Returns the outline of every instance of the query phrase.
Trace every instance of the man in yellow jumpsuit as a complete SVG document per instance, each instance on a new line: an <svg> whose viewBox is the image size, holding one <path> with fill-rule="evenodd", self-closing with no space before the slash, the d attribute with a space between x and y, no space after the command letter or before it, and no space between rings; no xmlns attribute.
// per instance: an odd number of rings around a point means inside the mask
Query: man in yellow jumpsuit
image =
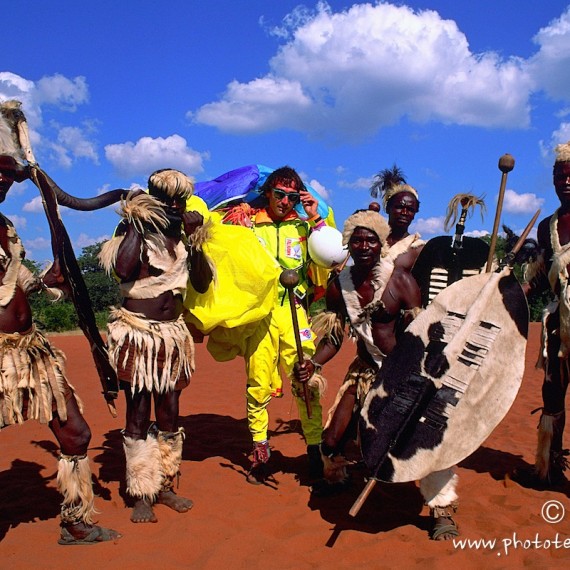
<svg viewBox="0 0 570 570"><path fill-rule="evenodd" d="M300 177L292 168L283 167L270 174L261 189L268 201L267 207L255 213L251 220L252 229L262 245L277 261L283 269L295 269L299 276L299 284L295 289L296 307L303 350L309 359L315 352L314 335L310 328L304 307L308 293L309 283L307 274L308 260L307 240L311 229L324 223L317 213L317 201L306 189ZM279 283L274 309L259 325L247 341L244 355L246 364L247 382L247 412L248 424L253 440L253 461L247 480L253 484L262 484L267 476L266 464L270 456L270 449L268 441L268 416L267 407L272 396L282 396L282 387L279 366L283 367L288 377L293 379L292 370L297 359L296 344L290 307L285 288ZM308 417L301 386L292 381L292 389L297 405L308 452L310 479L317 478L323 473L319 450L322 431L322 410L319 400L319 386L313 386L310 391L312 414ZM308 217L307 221L301 220L293 208L300 202Z"/></svg>

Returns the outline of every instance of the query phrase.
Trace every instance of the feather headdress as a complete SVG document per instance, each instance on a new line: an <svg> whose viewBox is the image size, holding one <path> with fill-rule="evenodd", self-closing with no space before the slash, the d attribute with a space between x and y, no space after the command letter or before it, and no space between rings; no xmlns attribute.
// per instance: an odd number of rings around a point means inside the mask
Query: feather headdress
<svg viewBox="0 0 570 570"><path fill-rule="evenodd" d="M194 191L194 184L192 179L185 174L177 170L171 169L165 169L154 172L149 178L148 183L149 190L152 194L153 190L165 194L171 198L179 197L185 199L191 197Z"/></svg>
<svg viewBox="0 0 570 570"><path fill-rule="evenodd" d="M24 164L25 158L24 153L20 144L20 139L18 135L18 122L24 117L20 108L21 104L19 101L11 100L0 103L0 155L10 156L20 165Z"/></svg>
<svg viewBox="0 0 570 570"><path fill-rule="evenodd" d="M388 201L397 194L403 192L409 192L419 201L419 197L417 191L411 186L407 184L403 171L395 164L391 167L381 171L376 175L370 190L373 197L382 197L383 206L385 211Z"/></svg>

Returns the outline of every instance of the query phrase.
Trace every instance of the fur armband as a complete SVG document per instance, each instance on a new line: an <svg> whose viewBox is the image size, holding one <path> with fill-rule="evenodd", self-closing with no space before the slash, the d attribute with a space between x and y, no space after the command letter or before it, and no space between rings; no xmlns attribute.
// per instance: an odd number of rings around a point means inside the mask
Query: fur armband
<svg viewBox="0 0 570 570"><path fill-rule="evenodd" d="M38 277L25 266L20 265L17 281L17 285L23 290L26 295L39 291L44 291L52 301L56 301L61 300L64 296L64 292L57 288L47 287L42 278L49 270L51 266L42 271Z"/></svg>
<svg viewBox="0 0 570 570"><path fill-rule="evenodd" d="M307 384L313 393L318 394L319 398L323 396L326 391L327 386L327 382L326 378L316 371L308 381Z"/></svg>
<svg viewBox="0 0 570 570"><path fill-rule="evenodd" d="M340 347L342 344L344 336L344 323L342 318L339 314L329 311L324 311L315 316L312 320L312 328L317 336L328 340L336 347Z"/></svg>
<svg viewBox="0 0 570 570"><path fill-rule="evenodd" d="M126 198L121 200L121 205L118 213L141 234L145 234L145 227L150 226L155 232L160 233L168 226L169 222L167 217L164 211L162 203L154 197L143 192L136 194L140 191L130 191Z"/></svg>
<svg viewBox="0 0 570 570"><path fill-rule="evenodd" d="M530 283L534 279L543 274L546 275L546 268L543 253L540 253L536 260L523 264L523 279L525 283Z"/></svg>
<svg viewBox="0 0 570 570"><path fill-rule="evenodd" d="M14 297L17 285L18 278L24 255L24 250L21 242L12 225L7 225L8 249L6 253L0 246L0 261L2 269L4 272L0 285L0 307L6 307Z"/></svg>
<svg viewBox="0 0 570 570"><path fill-rule="evenodd" d="M111 274L115 266L118 253L121 244L125 236L116 236L113 237L102 245L100 252L98 256L100 264L109 276Z"/></svg>
<svg viewBox="0 0 570 570"><path fill-rule="evenodd" d="M23 264L19 268L17 282L18 286L23 290L26 295L39 290L43 287L41 280L31 271Z"/></svg>
<svg viewBox="0 0 570 570"><path fill-rule="evenodd" d="M191 247L197 251L202 251L202 245L207 242L210 237L213 224L212 220L207 220L204 224L196 228L196 230L187 238L189 243Z"/></svg>

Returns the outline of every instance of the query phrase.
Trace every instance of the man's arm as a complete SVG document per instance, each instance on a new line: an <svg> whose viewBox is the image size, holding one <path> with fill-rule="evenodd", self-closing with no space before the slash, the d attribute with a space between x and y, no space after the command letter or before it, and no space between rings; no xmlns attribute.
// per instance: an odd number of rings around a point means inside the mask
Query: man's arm
<svg viewBox="0 0 570 570"><path fill-rule="evenodd" d="M326 300L327 312L316 317L329 319L330 325L330 330L326 332L318 345L315 353L312 359L304 360L302 364L296 364L293 371L296 380L303 382L307 382L313 375L317 371L337 354L343 342L345 313L345 307L338 279L334 279L328 286L326 296Z"/></svg>
<svg viewBox="0 0 570 570"><path fill-rule="evenodd" d="M114 270L118 278L123 282L127 282L135 280L138 276L142 266L141 256L142 252L142 237L133 224L124 224L125 230L122 241L118 250Z"/></svg>
<svg viewBox="0 0 570 570"><path fill-rule="evenodd" d="M540 221L537 232L537 238L539 249L537 259L527 264L525 271L525 281L522 285L523 291L527 297L539 294L550 288L547 272L552 254L552 248L550 240L550 222L552 215Z"/></svg>
<svg viewBox="0 0 570 570"><path fill-rule="evenodd" d="M192 246L189 253L190 270L189 277L193 288L199 293L205 293L213 279L213 271L202 249L202 245L206 238L207 229L204 223L204 217L198 211L189 211L184 213L182 218L185 232ZM201 237L200 233L204 234Z"/></svg>

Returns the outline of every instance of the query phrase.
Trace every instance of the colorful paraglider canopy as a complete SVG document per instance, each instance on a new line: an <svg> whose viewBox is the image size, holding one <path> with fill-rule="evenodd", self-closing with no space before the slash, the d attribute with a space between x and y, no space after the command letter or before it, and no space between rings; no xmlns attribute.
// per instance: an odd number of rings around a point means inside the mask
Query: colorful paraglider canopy
<svg viewBox="0 0 570 570"><path fill-rule="evenodd" d="M276 170L262 165L248 165L227 172L210 181L199 182L195 183L195 194L204 200L210 210L218 210L242 202L248 203L255 207L263 207L261 188L269 175ZM330 215L329 207L315 189L308 184L304 182L306 188L312 196L318 200L318 213L324 220ZM306 217L302 204L297 204L295 209L301 218Z"/></svg>

